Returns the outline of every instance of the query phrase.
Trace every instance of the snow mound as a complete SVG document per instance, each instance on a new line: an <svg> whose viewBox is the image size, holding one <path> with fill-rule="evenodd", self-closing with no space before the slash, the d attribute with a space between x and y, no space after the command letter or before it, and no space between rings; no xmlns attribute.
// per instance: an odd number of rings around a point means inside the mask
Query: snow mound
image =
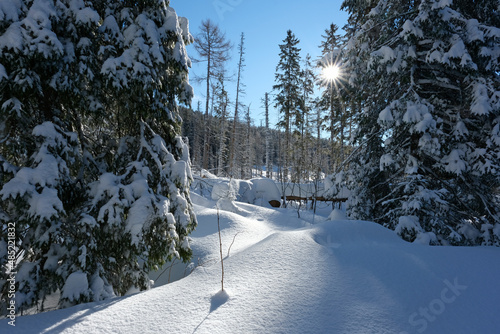
<svg viewBox="0 0 500 334"><path fill-rule="evenodd" d="M336 333L344 334L359 333L497 333L500 324L496 309L500 295L497 282L500 275L499 248L432 247L404 242L392 231L372 222L339 220L325 221L326 215L315 225L294 217L294 210L265 208L236 202L245 212L241 214L221 211L218 218L210 200L208 206L194 205L199 224L192 236L193 256L202 260L193 269L192 274L181 280L136 295L30 316L18 317L15 328L8 325L8 319L0 321L0 331L12 333L42 333L91 334L115 332L122 333ZM217 227L217 219L220 219L224 259L224 285L229 291L221 291L221 271ZM233 240L230 256L225 256Z"/></svg>
<svg viewBox="0 0 500 334"><path fill-rule="evenodd" d="M409 245L411 244L403 240L393 231L373 222L363 221L335 220L337 221L329 221L315 225L313 229L313 236L323 237L327 237L334 243L348 245L351 247L359 247L369 245L374 245L387 244L399 246L404 245Z"/></svg>
<svg viewBox="0 0 500 334"><path fill-rule="evenodd" d="M212 192L211 196L213 200L217 201L221 199L225 199L234 200L236 199L235 192L233 188L230 183L228 183L220 182L213 185Z"/></svg>
<svg viewBox="0 0 500 334"><path fill-rule="evenodd" d="M338 220L345 220L347 219L345 214L342 210L335 208L328 217L327 220L335 221Z"/></svg>
<svg viewBox="0 0 500 334"><path fill-rule="evenodd" d="M212 296L211 300L210 313L214 311L227 302L230 298L229 294L228 294L227 290L220 290L220 291L213 296Z"/></svg>
<svg viewBox="0 0 500 334"><path fill-rule="evenodd" d="M253 191L255 194L255 204L258 204L267 206L268 203L273 200L276 201L281 201L281 194L278 188L273 180L266 178L255 178L250 180L252 187Z"/></svg>

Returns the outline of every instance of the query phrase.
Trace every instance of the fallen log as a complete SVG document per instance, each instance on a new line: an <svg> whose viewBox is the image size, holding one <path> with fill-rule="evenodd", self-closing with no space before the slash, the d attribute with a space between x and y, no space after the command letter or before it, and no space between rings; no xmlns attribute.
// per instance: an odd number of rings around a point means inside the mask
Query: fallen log
<svg viewBox="0 0 500 334"><path fill-rule="evenodd" d="M345 202L349 199L347 198L326 198L321 196L315 197L314 196L308 197L304 197L289 195L291 196L282 196L282 199L290 200L291 201L315 201L330 202L337 203L341 202Z"/></svg>

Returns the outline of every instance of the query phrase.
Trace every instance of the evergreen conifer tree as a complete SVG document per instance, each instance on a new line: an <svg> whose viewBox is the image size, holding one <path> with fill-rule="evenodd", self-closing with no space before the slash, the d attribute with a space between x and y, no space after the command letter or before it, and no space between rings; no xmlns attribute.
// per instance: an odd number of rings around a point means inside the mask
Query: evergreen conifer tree
<svg viewBox="0 0 500 334"><path fill-rule="evenodd" d="M310 120L312 108L312 103L311 98L314 93L314 88L316 80L316 76L314 72L314 68L311 60L311 56L307 54L303 62L301 73L301 93L300 110L295 119L295 126L300 137L295 146L298 147L294 164L297 172L295 174L299 182L305 182L309 179L310 171L307 165L310 165L308 157L309 147L311 142L310 125Z"/></svg>
<svg viewBox="0 0 500 334"><path fill-rule="evenodd" d="M83 46L76 45L73 34L76 29L86 31L96 29L99 17L90 7L71 5L66 1L55 3L48 1L38 0L30 2L14 1L11 5L3 7L3 18L0 33L0 75L1 79L0 100L0 153L0 196L1 200L0 219L2 225L1 244L11 244L9 248L15 255L14 261L1 252L0 264L9 263L7 271L2 271L2 281L9 271L17 273L18 288L16 295L16 307L21 309L39 302L42 308L46 296L56 291L67 276L58 266L68 252L67 229L74 222L77 211L83 200L80 173L83 158L77 142L75 114L87 99L80 99L81 105L70 98L78 93L84 83L77 75L67 76L78 65L83 73L90 62L80 57ZM10 235L8 241L6 231L9 226L15 226L15 233ZM5 285L0 287L1 294L5 295ZM86 15L78 17L82 10ZM59 28L65 25L66 31Z"/></svg>
<svg viewBox="0 0 500 334"><path fill-rule="evenodd" d="M184 46L193 40L187 29L187 20L181 18L163 1L114 1L110 2L70 0L53 1L36 0L29 2L13 1L0 25L0 155L0 220L2 231L0 235L0 265L10 264L1 274L0 298L5 298L5 278L9 271L17 271L16 307L21 311L43 302L48 295L58 296L61 306L97 300L149 287L148 270L174 257L189 259L190 251L187 236L196 225L188 191L191 178L188 150L178 135L181 130L176 101L188 103L193 95L186 76L190 62ZM15 261L11 261L3 246L10 242L7 227L15 224Z"/></svg>
<svg viewBox="0 0 500 334"><path fill-rule="evenodd" d="M324 120L328 123L326 128L330 133L330 171L333 172L335 168L342 162L342 156L337 148L343 147L343 129L344 123L343 121L345 108L341 108L341 95L344 89L343 83L339 84L340 78L330 78L320 77L319 84L324 88L322 92L319 107L328 113ZM318 63L319 67L323 71L335 66L338 67L341 61L340 57L341 37L337 32L338 26L332 23L322 36L322 40L320 46L322 56Z"/></svg>
<svg viewBox="0 0 500 334"><path fill-rule="evenodd" d="M225 70L218 74L216 84L213 93L215 101L214 108L214 115L218 120L218 131L217 137L218 137L217 160L217 175L222 176L227 173L229 160L228 159L228 132L227 119L228 97L228 93L225 88Z"/></svg>
<svg viewBox="0 0 500 334"><path fill-rule="evenodd" d="M271 137L269 117L269 109L270 103L269 94L270 93L266 92L262 100L263 106L265 110L265 155L266 177L273 179L273 168L272 157Z"/></svg>
<svg viewBox="0 0 500 334"><path fill-rule="evenodd" d="M348 177L354 191L351 215L360 218L372 218L393 229L404 238L411 241L416 239L436 244L500 244L500 224L498 200L500 143L499 138L500 109L498 47L500 39L498 2L486 0L472 3L468 1L423 0L406 2L383 0L366 3L361 8L359 3L346 0L344 6L351 14L351 24L355 23L360 29L351 31L347 50L350 64L349 68L358 69L350 78L362 95L363 105L362 112L358 114L357 153L351 164L352 172Z"/></svg>
<svg viewBox="0 0 500 334"><path fill-rule="evenodd" d="M275 80L276 84L272 87L276 91L275 104L282 115L281 119L278 125L285 130L285 140L284 147L282 151L285 171L289 170L291 161L292 125L294 125L294 120L299 119L301 98L301 86L300 79L301 75L300 60L300 50L297 46L299 42L291 30L287 30L287 36L280 46L280 59L276 69ZM284 179L288 179L288 172L285 172Z"/></svg>

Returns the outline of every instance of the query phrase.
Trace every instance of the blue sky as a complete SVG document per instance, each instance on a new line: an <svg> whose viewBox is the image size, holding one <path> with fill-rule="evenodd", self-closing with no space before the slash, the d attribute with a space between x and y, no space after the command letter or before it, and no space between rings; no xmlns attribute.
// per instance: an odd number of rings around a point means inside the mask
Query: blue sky
<svg viewBox="0 0 500 334"><path fill-rule="evenodd" d="M217 23L226 36L234 45L232 59L227 67L229 73L236 73L237 56L237 48L240 38L241 32L245 32L246 60L246 67L243 76L243 82L246 86L246 94L241 101L246 105L251 104L251 116L257 126L265 119L261 101L266 91L271 92L274 83L275 70L279 60L279 46L285 38L287 30L291 29L300 41L301 55L303 59L308 52L315 60L320 54L321 36L331 23L335 23L341 28L347 23L347 13L340 11L342 0L287 1L281 0L272 1L252 0L171 0L170 4L176 11L179 16L187 17L190 22L190 30L193 35L198 33L201 21L208 18ZM194 109L198 99L204 101L205 86L192 82L195 92ZM191 78L197 74L204 75L204 64L194 66L191 70ZM235 93L235 83L227 83L230 98L234 101ZM273 128L278 119L278 110L271 108L271 120ZM188 51L191 57L196 57L196 52L193 46L189 46ZM233 105L230 109L232 115L234 111Z"/></svg>

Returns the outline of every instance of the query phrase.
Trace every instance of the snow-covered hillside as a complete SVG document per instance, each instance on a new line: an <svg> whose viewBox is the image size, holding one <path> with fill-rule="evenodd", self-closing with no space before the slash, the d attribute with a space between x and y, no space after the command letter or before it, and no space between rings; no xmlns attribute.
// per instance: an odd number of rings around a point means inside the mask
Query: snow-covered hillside
<svg viewBox="0 0 500 334"><path fill-rule="evenodd" d="M225 275L225 293L220 292L221 271L217 229L217 212L214 201L193 194L199 225L191 237L196 268L184 265L172 271L192 274L172 283L130 296L31 316L17 317L15 327L8 325L8 320L0 320L1 333L264 333L483 333L497 333L500 327L499 308L500 248L431 247L403 242L395 233L371 222L343 220L338 212L333 216L340 219L330 221L326 218L331 210L324 209L322 216L303 211L299 220L295 210L267 208L236 202L237 212L220 211ZM163 272L157 283L167 280Z"/></svg>

